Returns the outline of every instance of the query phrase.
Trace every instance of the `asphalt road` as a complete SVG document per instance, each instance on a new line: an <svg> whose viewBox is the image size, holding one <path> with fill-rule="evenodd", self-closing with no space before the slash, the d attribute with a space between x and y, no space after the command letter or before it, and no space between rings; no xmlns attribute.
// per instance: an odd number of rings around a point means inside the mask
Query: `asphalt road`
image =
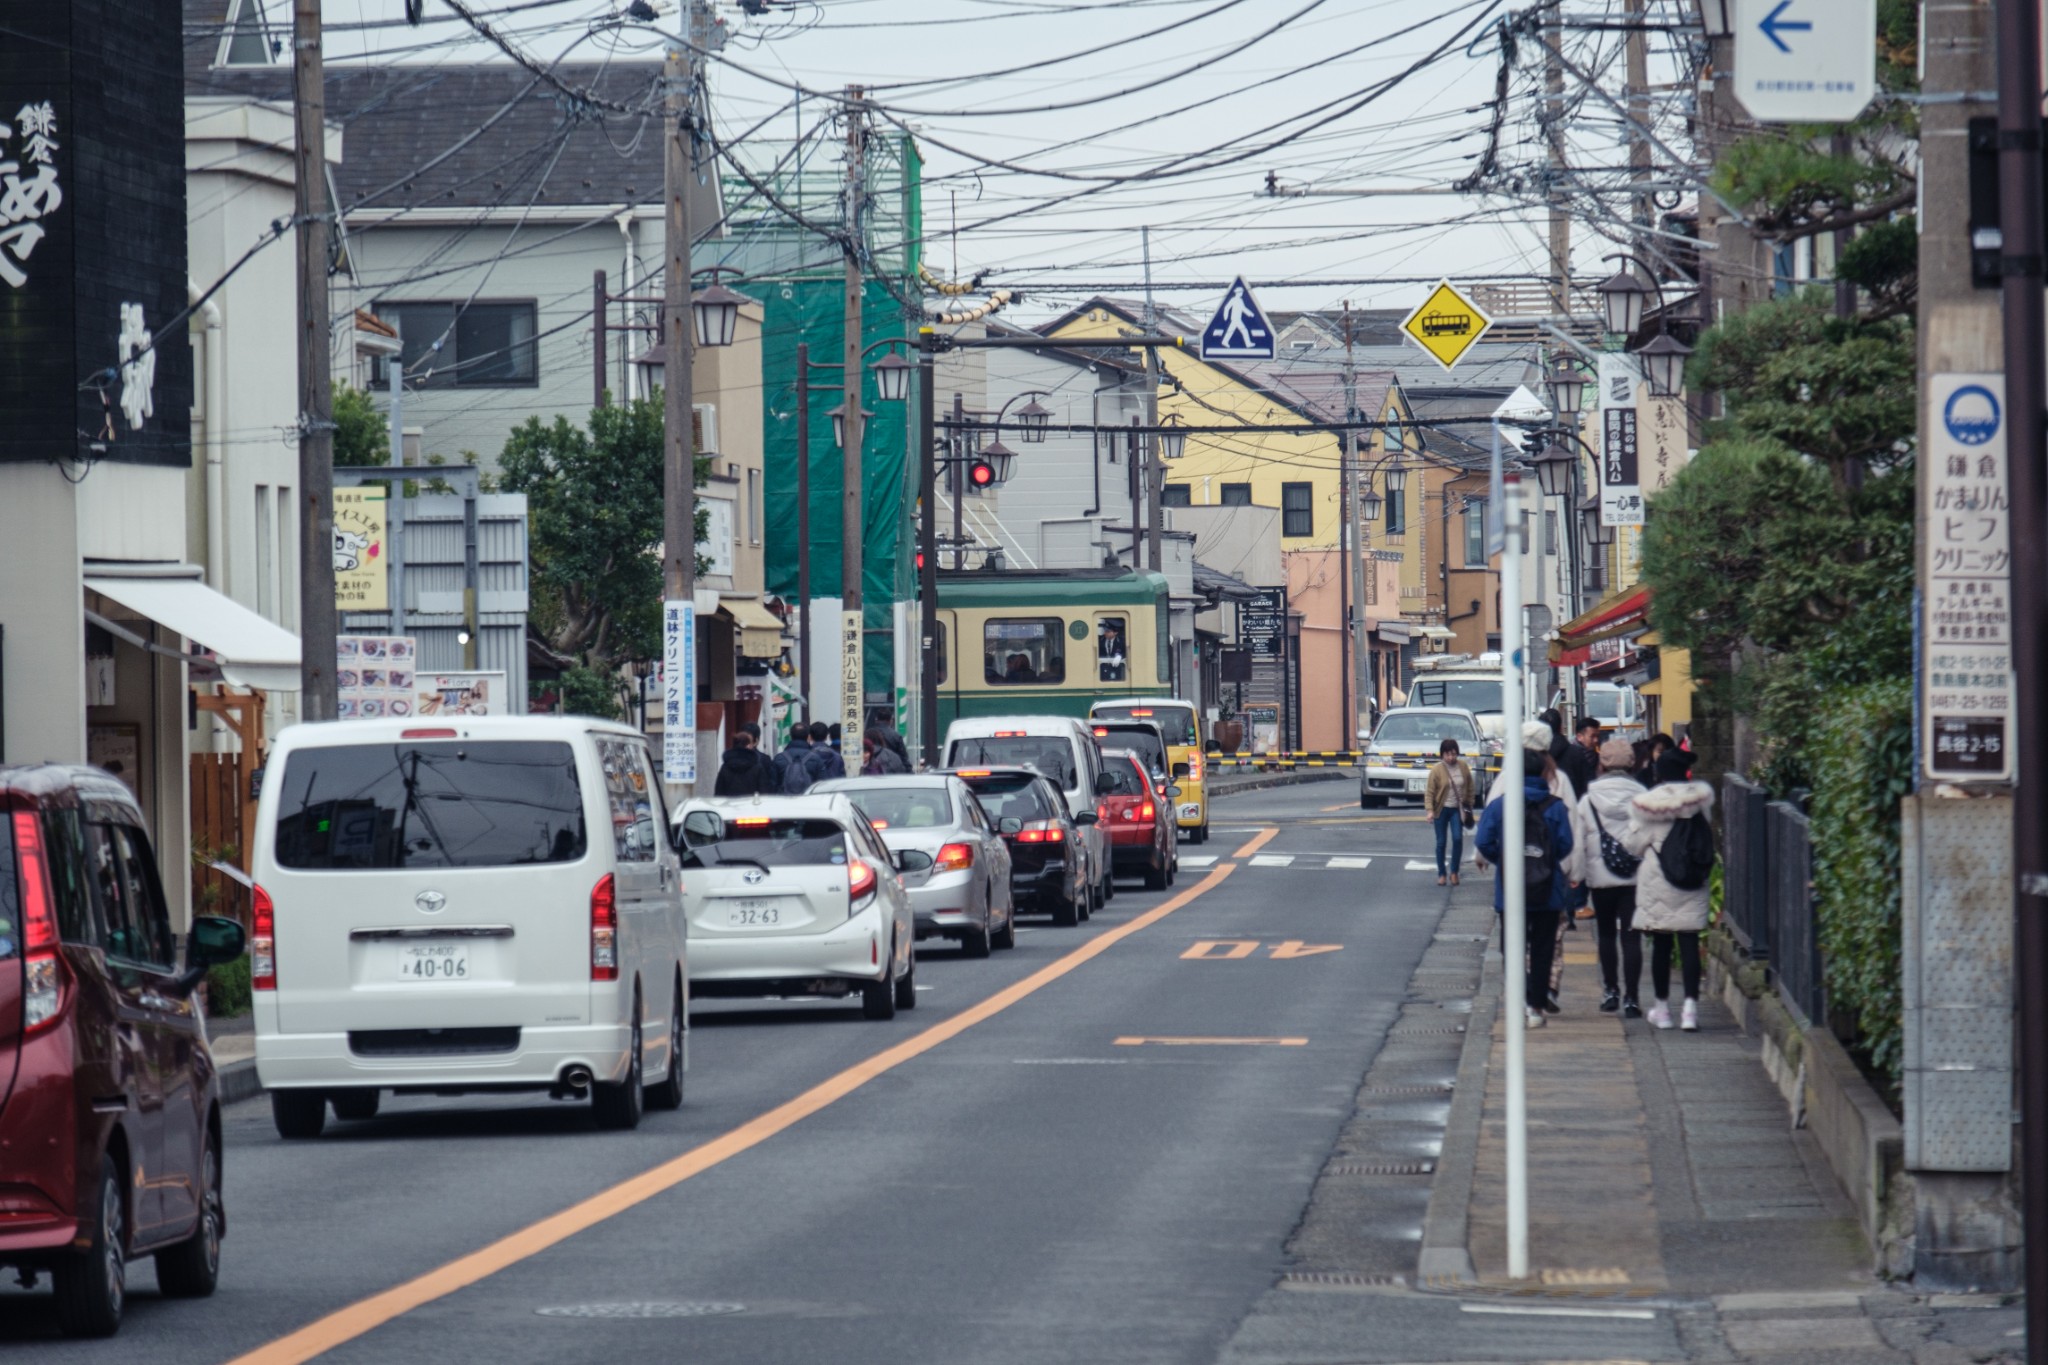
<svg viewBox="0 0 2048 1365"><path fill-rule="evenodd" d="M335 1124L315 1143L280 1142L261 1099L227 1113L228 1231L220 1291L206 1302L159 1300L148 1265L133 1268L128 1323L112 1343L57 1339L42 1295L0 1292L0 1341L31 1342L38 1361L537 1361L613 1359L887 1362L1212 1362L1283 1268L1283 1250L1440 917L1425 825L1412 812L1361 814L1341 781L1249 792L1220 805L1212 842L1185 846L1178 886L1151 895L1126 882L1107 911L1077 930L1028 919L1018 949L975 962L942 945L919 957L919 1009L887 1024L862 1020L857 1006L708 1004L695 1011L687 1103L625 1135L596 1132L585 1106L538 1099L392 1099L376 1121Z"/></svg>

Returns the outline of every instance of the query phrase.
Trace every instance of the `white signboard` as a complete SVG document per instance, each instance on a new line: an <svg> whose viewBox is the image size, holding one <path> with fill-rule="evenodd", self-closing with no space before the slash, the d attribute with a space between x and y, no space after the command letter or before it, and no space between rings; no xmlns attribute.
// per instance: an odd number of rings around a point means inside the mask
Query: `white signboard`
<svg viewBox="0 0 2048 1365"><path fill-rule="evenodd" d="M416 714L423 717L440 716L510 715L507 674L503 671L462 671L415 674Z"/></svg>
<svg viewBox="0 0 2048 1365"><path fill-rule="evenodd" d="M1598 367L1598 408L1600 423L1598 428L1600 512L1602 524L1609 527L1637 527L1644 524L1640 460L1640 430L1636 388L1638 376L1632 364L1619 355L1602 355Z"/></svg>
<svg viewBox="0 0 2048 1365"><path fill-rule="evenodd" d="M1734 87L1739 100L1752 116L1763 122L1818 123L1846 122L1858 116L1876 93L1876 0L1735 0L1734 47Z"/></svg>
<svg viewBox="0 0 2048 1365"><path fill-rule="evenodd" d="M672 599L664 602L663 623L663 669L665 688L663 703L663 750L664 782L674 785L694 784L697 779L697 752L695 732L695 605L691 599Z"/></svg>
<svg viewBox="0 0 2048 1365"><path fill-rule="evenodd" d="M2003 781L2012 779L2013 702L2010 516L2002 374L1936 374L1928 379L1929 444L1923 481L1921 697L1923 766L1929 778L1952 781Z"/></svg>
<svg viewBox="0 0 2048 1365"><path fill-rule="evenodd" d="M862 612L858 611L843 611L841 617L841 755L853 757L856 770L861 749L860 737L864 714L864 645Z"/></svg>

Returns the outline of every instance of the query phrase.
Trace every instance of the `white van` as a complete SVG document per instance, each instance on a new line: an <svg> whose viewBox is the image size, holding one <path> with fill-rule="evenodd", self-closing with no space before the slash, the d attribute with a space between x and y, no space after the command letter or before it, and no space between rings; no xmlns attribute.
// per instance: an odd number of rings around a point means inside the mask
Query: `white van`
<svg viewBox="0 0 2048 1365"><path fill-rule="evenodd" d="M633 1128L645 1104L672 1109L681 1103L687 1055L686 935L678 863L646 737L625 726L583 717L462 717L445 719L361 720L291 726L278 737L264 772L253 842L251 963L258 1072L283 1137L317 1137L330 1104L340 1119L372 1118L382 1092L549 1091L555 1098L590 1097L600 1127Z"/></svg>
<svg viewBox="0 0 2048 1365"><path fill-rule="evenodd" d="M1101 752L1088 723L1072 716L1027 716L962 718L951 722L946 734L943 759L947 768L1033 766L1061 789L1072 817L1091 816L1079 831L1087 863L1086 885L1091 888L1090 913L1115 895L1106 833L1095 820L1099 797L1105 794Z"/></svg>

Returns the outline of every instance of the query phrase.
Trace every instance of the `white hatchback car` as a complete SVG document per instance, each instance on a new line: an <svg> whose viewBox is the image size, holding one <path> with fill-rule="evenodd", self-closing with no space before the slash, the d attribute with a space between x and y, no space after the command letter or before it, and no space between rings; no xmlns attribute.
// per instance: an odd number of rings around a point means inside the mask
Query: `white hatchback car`
<svg viewBox="0 0 2048 1365"><path fill-rule="evenodd" d="M894 856L846 794L689 801L677 815L691 940L690 981L694 998L840 996L859 990L867 1018L886 1019L915 1006L914 917Z"/></svg>
<svg viewBox="0 0 2048 1365"><path fill-rule="evenodd" d="M668 1109L681 1104L687 1053L686 935L676 853L664 835L663 799L645 736L625 726L583 717L462 717L445 720L354 720L289 727L278 736L263 777L253 849L251 960L258 1072L282 1136L316 1137L330 1105L343 1120L374 1117L382 1090L434 1093L544 1089L560 1099L590 1094L601 1127L635 1127L645 1104Z"/></svg>

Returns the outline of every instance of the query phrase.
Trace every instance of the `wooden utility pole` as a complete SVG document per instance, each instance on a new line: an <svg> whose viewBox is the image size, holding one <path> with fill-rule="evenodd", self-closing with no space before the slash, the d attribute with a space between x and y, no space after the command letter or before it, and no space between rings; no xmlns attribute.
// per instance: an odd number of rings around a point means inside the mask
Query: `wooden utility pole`
<svg viewBox="0 0 2048 1365"><path fill-rule="evenodd" d="M664 631L681 639L665 639L664 776L672 800L690 796L695 785L694 604L695 550L693 382L693 337L689 301L692 271L689 191L692 172L691 125L696 53L669 52L664 71L664 127L665 251L663 324L664 358L664 507L663 530ZM692 5L693 38L700 7Z"/></svg>
<svg viewBox="0 0 2048 1365"><path fill-rule="evenodd" d="M842 567L841 754L858 759L865 700L864 673L864 618L862 600L864 517L863 438L862 315L864 272L861 256L866 128L861 86L847 87L847 153L844 327Z"/></svg>
<svg viewBox="0 0 2048 1365"><path fill-rule="evenodd" d="M1365 569L1359 510L1363 502L1364 472L1359 459L1358 428L1348 425L1341 438L1343 487L1341 494L1345 580L1348 586L1344 609L1352 656L1347 665L1355 672L1355 693L1347 691L1345 709L1340 713L1347 718L1347 731L1339 748L1350 750L1356 742L1356 732L1371 709L1367 699L1374 695L1370 675L1370 652L1366 612ZM1355 423L1359 417L1357 406L1354 319L1346 299L1343 316L1345 349L1345 399L1347 423Z"/></svg>
<svg viewBox="0 0 2048 1365"><path fill-rule="evenodd" d="M336 678L338 618L333 560L333 434L331 376L332 356L328 278L330 226L326 187L323 69L320 0L294 0L295 241L297 264L297 291L300 524L300 630L302 657L301 718L307 721L333 721L339 712Z"/></svg>
<svg viewBox="0 0 2048 1365"><path fill-rule="evenodd" d="M1564 200L1563 180L1566 168L1565 145L1562 129L1564 114L1564 74L1561 59L1562 30L1560 0L1548 0L1542 22L1545 38L1545 105L1544 122L1549 180L1546 197L1549 203L1548 234L1551 277L1553 281L1553 311L1560 316L1569 315L1570 219Z"/></svg>
<svg viewBox="0 0 2048 1365"><path fill-rule="evenodd" d="M1641 26L1646 23L1645 0L1625 0L1625 22L1634 26L1625 36L1625 103L1631 123L1628 129L1628 161L1631 181L1639 185L1650 179L1652 158L1647 129L1651 115L1647 55L1647 34ZM1651 206L1647 189L1638 189L1631 197L1631 219L1638 227L1652 226ZM1647 236L1639 233L1631 247L1639 254L1645 254Z"/></svg>
<svg viewBox="0 0 2048 1365"><path fill-rule="evenodd" d="M1147 347L1144 352L1146 382L1143 419L1151 430L1141 439L1147 456L1142 468L1147 532L1146 549L1146 568L1155 573L1161 570L1161 532L1164 470L1158 429L1159 423L1158 394L1162 371L1156 348ZM1141 229L1145 277L1145 330L1149 335L1157 332L1157 315L1152 296L1149 226Z"/></svg>

